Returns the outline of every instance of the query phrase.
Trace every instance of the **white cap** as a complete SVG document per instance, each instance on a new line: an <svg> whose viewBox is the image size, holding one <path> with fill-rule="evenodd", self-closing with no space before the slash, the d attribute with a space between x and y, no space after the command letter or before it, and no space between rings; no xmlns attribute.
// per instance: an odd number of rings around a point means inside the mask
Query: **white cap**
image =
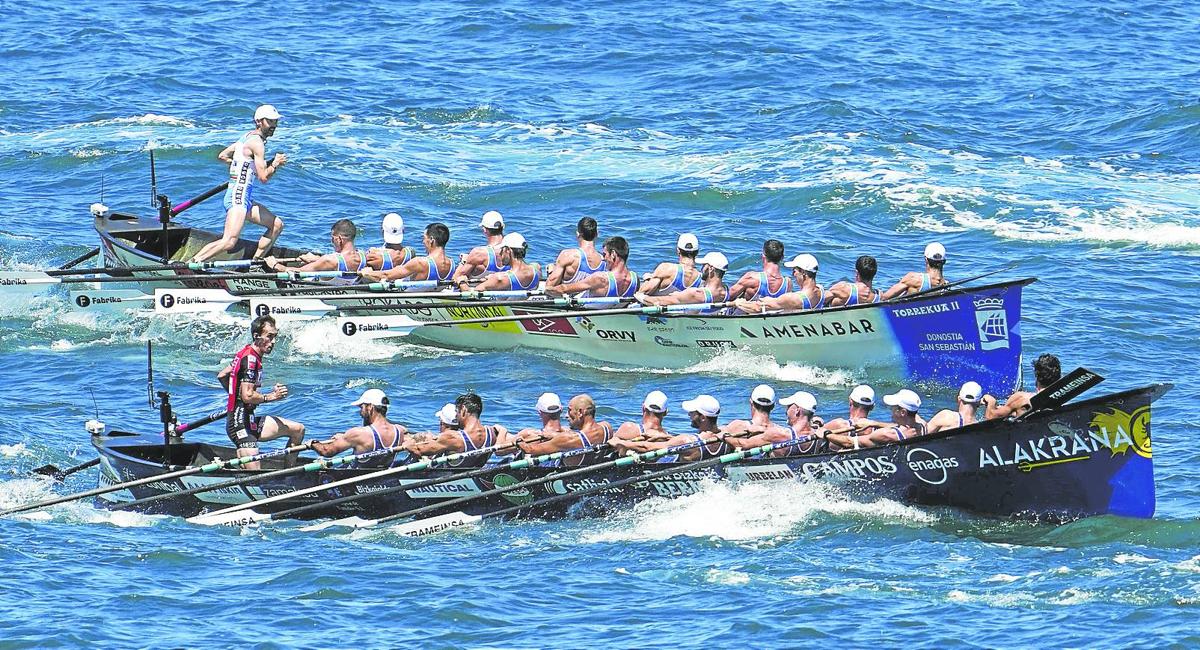
<svg viewBox="0 0 1200 650"><path fill-rule="evenodd" d="M934 242L927 245L924 252L925 259L933 261L944 261L946 258L946 248L940 243Z"/></svg>
<svg viewBox="0 0 1200 650"><path fill-rule="evenodd" d="M484 213L479 225L491 229L496 229L504 226L504 222L501 214L497 211L492 210Z"/></svg>
<svg viewBox="0 0 1200 650"><path fill-rule="evenodd" d="M762 406L774 405L776 399L776 395L774 390L768 385L764 384L760 384L753 389L751 396L751 401Z"/></svg>
<svg viewBox="0 0 1200 650"><path fill-rule="evenodd" d="M702 415L709 417L716 417L720 411L720 406L718 400L710 395L702 394L691 400L682 402L682 407L685 412L698 412Z"/></svg>
<svg viewBox="0 0 1200 650"><path fill-rule="evenodd" d="M256 122L261 119L275 120L279 120L281 116L273 105L266 104L258 107L255 112L254 119Z"/></svg>
<svg viewBox="0 0 1200 650"><path fill-rule="evenodd" d="M850 400L862 406L874 406L875 402L875 392L870 386L863 384L855 387L850 394Z"/></svg>
<svg viewBox="0 0 1200 650"><path fill-rule="evenodd" d="M404 235L404 222L402 216L397 213L393 212L385 215L382 223L383 239L386 244L402 244Z"/></svg>
<svg viewBox="0 0 1200 650"><path fill-rule="evenodd" d="M677 249L682 251L691 252L699 252L699 244L696 235L689 233L684 233L679 236L677 243Z"/></svg>
<svg viewBox="0 0 1200 650"><path fill-rule="evenodd" d="M897 406L911 412L917 412L921 405L921 399L916 393L908 389L902 389L893 394L885 395L883 401L889 406Z"/></svg>
<svg viewBox="0 0 1200 650"><path fill-rule="evenodd" d="M649 411L660 414L666 412L667 408L667 396L661 391L656 390L647 394L643 402L643 408Z"/></svg>
<svg viewBox="0 0 1200 650"><path fill-rule="evenodd" d="M454 403L447 403L439 410L435 414L441 423L452 426L458 424L457 417L457 409Z"/></svg>
<svg viewBox="0 0 1200 650"><path fill-rule="evenodd" d="M790 268L798 268L806 272L813 273L817 273L818 269L818 263L816 259L813 255L805 253L797 255L791 260L785 263L785 267Z"/></svg>
<svg viewBox="0 0 1200 650"><path fill-rule="evenodd" d="M710 251L701 257L697 258L696 263L700 265L709 265L722 271L727 271L729 262L726 256L720 252Z"/></svg>
<svg viewBox="0 0 1200 650"><path fill-rule="evenodd" d="M558 395L554 393L547 392L542 394L537 401L536 408L539 413L556 414L562 412L562 404Z"/></svg>
<svg viewBox="0 0 1200 650"><path fill-rule="evenodd" d="M526 239L521 234L513 232L505 235L500 243L500 247L506 247L512 249L525 249L528 245Z"/></svg>
<svg viewBox="0 0 1200 650"><path fill-rule="evenodd" d="M966 403L977 403L981 400L982 394L982 388L977 382L969 381L962 385L958 394L958 399Z"/></svg>
<svg viewBox="0 0 1200 650"><path fill-rule="evenodd" d="M795 405L811 414L815 412L817 401L815 397L811 393L803 391L799 391L790 396L780 399L779 404L786 406Z"/></svg>
<svg viewBox="0 0 1200 650"><path fill-rule="evenodd" d="M379 389L373 388L365 391L358 400L352 402L352 406L359 406L365 404L376 406L384 406L388 405L389 401L385 393Z"/></svg>

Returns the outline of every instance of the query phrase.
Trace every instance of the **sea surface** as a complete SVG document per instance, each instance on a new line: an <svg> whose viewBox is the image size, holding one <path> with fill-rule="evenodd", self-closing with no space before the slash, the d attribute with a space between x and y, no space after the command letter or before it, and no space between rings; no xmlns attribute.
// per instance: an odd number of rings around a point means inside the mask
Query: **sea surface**
<svg viewBox="0 0 1200 650"><path fill-rule="evenodd" d="M1165 381L1177 384L1153 409L1159 513L1149 522L1097 517L1060 526L993 520L888 501L860 503L817 486L713 486L685 499L651 502L606 519L492 524L415 542L381 531L306 533L289 526L208 529L170 518L108 513L79 502L0 522L0 648L642 647L1194 647L1200 644L1200 453L1197 449L1200 227L1200 5L1190 2L771 2L353 2L271 3L236 1L63 3L14 0L0 4L0 268L50 269L96 246L89 203L151 215L149 150L156 152L158 190L181 202L225 179L217 153L249 128L255 106L271 102L285 115L267 149L288 153L290 163L255 196L285 218L284 244L321 249L333 219L352 218L374 242L383 212L404 214L411 239L431 220L450 224L452 253L478 244L478 215L492 208L532 241L530 257L543 262L571 243L575 221L586 214L630 240L636 270L670 258L678 232L695 231L704 247L728 254L735 274L755 266L766 237L817 256L826 282L852 275L855 256L874 253L882 286L920 265L926 242L945 243L951 280L1018 263L1004 278L1032 276L1023 315L1026 360L1045 350L1108 377L1097 393ZM0 507L95 486L91 471L56 486L28 473L46 462L66 468L94 457L82 421L98 416L112 429L155 430L159 424L146 396L146 342L155 343L154 376L186 421L222 406L215 371L249 339L240 318L78 314L64 306L64 291L0 298ZM352 400L370 386L389 392L399 422L430 428L437 408L468 388L485 397L485 420L528 427L540 392L591 393L609 420L634 419L646 391L663 389L673 402L710 391L737 417L755 384L814 391L833 415L863 374L732 357L681 370L606 367L525 353L467 354L396 342L361 345L338 339L329 325L288 326L268 365L268 380L289 384L292 396L269 409L324 435L357 424ZM223 217L218 197L179 216L188 224L219 230ZM924 396L933 409L952 403L950 390ZM221 443L216 424L188 435ZM669 425L687 426L676 403Z"/></svg>

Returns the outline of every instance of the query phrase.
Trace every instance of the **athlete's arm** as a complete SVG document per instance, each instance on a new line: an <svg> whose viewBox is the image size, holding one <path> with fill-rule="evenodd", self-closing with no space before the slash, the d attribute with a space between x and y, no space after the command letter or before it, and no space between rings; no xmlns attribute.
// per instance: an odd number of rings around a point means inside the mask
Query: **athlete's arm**
<svg viewBox="0 0 1200 650"><path fill-rule="evenodd" d="M256 406L263 403L278 401L287 396L288 392L286 387L277 383L273 392L266 394L261 393L257 390L253 381L241 381L239 385L239 398L242 403L251 406Z"/></svg>
<svg viewBox="0 0 1200 650"><path fill-rule="evenodd" d="M1004 405L998 404L994 396L988 395L984 396L983 400L986 406L985 414L987 419L1005 418L1023 413L1029 406L1029 393L1023 391L1019 391L1010 396Z"/></svg>
<svg viewBox="0 0 1200 650"><path fill-rule="evenodd" d="M843 281L835 284L828 289L826 295L826 307L835 307L843 305L849 300L851 291L856 291L858 287L847 282Z"/></svg>
<svg viewBox="0 0 1200 650"><path fill-rule="evenodd" d="M920 285L920 274L915 272L910 272L882 295L882 300L887 300L904 295L910 291L917 289Z"/></svg>
<svg viewBox="0 0 1200 650"><path fill-rule="evenodd" d="M366 449L371 443L369 431L361 427L357 427L335 435L329 441L315 441L311 443L311 448L323 457L330 457L352 448L358 453L358 449Z"/></svg>
<svg viewBox="0 0 1200 650"><path fill-rule="evenodd" d="M245 141L245 145L251 152L257 176L260 181L266 183L286 160L286 156L281 153L276 155L274 160L269 163L265 160L265 144L261 137L255 135L250 137Z"/></svg>
<svg viewBox="0 0 1200 650"><path fill-rule="evenodd" d="M232 163L232 155L238 143L234 143L229 145L218 154L218 159L222 162L227 164Z"/></svg>
<svg viewBox="0 0 1200 650"><path fill-rule="evenodd" d="M652 294L668 284L672 281L676 271L673 264L665 262L659 264L649 278L644 281L640 288L640 291L647 294Z"/></svg>
<svg viewBox="0 0 1200 650"><path fill-rule="evenodd" d="M579 251L572 249L566 249L559 253L554 263L550 266L545 284L546 288L561 284L568 271L574 263L576 270L583 260L572 262L573 254L577 256L582 256Z"/></svg>
<svg viewBox="0 0 1200 650"><path fill-rule="evenodd" d="M548 439L544 437L538 438L523 438L517 442L516 447L530 456L537 456L556 452L573 450L581 447L579 435L570 430L565 430Z"/></svg>
<svg viewBox="0 0 1200 650"><path fill-rule="evenodd" d="M545 292L547 295L556 296L586 292L591 292L602 287L607 286L607 274L594 274L582 280L573 283L561 284L556 287L546 287Z"/></svg>
<svg viewBox="0 0 1200 650"><path fill-rule="evenodd" d="M445 432L431 439L419 440L415 438L409 438L403 445L405 449L418 456L430 457L448 453L465 452L462 438L458 432Z"/></svg>
<svg viewBox="0 0 1200 650"><path fill-rule="evenodd" d="M655 296L645 295L650 292L645 290L640 290L634 297L644 304L660 306L686 304L700 304L706 302L706 295L702 288L690 288L685 290L662 296Z"/></svg>
<svg viewBox="0 0 1200 650"><path fill-rule="evenodd" d="M474 287L474 290L506 290L512 288L508 276L508 272L499 272L490 274L479 284Z"/></svg>
<svg viewBox="0 0 1200 650"><path fill-rule="evenodd" d="M217 378L220 383L226 392L228 393L229 387L230 376L232 372L232 364L230 364L221 369L217 374Z"/></svg>
<svg viewBox="0 0 1200 650"><path fill-rule="evenodd" d="M944 429L957 428L957 412L945 409L940 411L926 422L926 429L928 434L932 434Z"/></svg>
<svg viewBox="0 0 1200 650"><path fill-rule="evenodd" d="M757 291L759 283L757 273L753 272L747 272L733 285L728 289L728 300L735 300L741 297L745 294L752 294Z"/></svg>
<svg viewBox="0 0 1200 650"><path fill-rule="evenodd" d="M488 258L486 247L476 247L470 251L470 253L464 257L453 274L452 278L456 283L466 279L469 276L476 273L486 267Z"/></svg>

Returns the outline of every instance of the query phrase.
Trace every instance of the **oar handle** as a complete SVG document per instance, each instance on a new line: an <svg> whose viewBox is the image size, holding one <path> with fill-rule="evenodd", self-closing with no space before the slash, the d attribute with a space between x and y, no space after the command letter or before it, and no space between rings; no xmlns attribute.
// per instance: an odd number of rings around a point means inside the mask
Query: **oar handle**
<svg viewBox="0 0 1200 650"><path fill-rule="evenodd" d="M227 189L229 182L227 181L218 185L191 199L182 202L171 208L169 216L173 217L201 202Z"/></svg>
<svg viewBox="0 0 1200 650"><path fill-rule="evenodd" d="M180 435L186 432L211 423L226 417L228 413L227 409L215 412L189 423L180 424L175 427L175 432Z"/></svg>

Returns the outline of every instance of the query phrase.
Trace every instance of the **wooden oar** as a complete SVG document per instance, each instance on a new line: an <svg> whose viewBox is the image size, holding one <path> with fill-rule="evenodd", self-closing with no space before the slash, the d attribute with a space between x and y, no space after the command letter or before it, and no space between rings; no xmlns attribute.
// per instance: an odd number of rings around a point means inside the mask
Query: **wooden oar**
<svg viewBox="0 0 1200 650"><path fill-rule="evenodd" d="M551 473L545 476L522 481L515 484L420 507L373 520L351 517L332 521L318 527L347 526L358 528L371 527L376 525L413 517L496 495L542 484L547 482L569 478L613 467L618 467L640 462L655 460L664 456L712 444L718 441L697 439L696 441L675 446L632 455L571 470ZM744 434L727 434L731 437Z"/></svg>
<svg viewBox="0 0 1200 650"><path fill-rule="evenodd" d="M100 495L164 480L168 480L201 473L207 473L230 467L234 467L268 458L301 451L309 447L305 445L298 445L273 452L266 452L252 456L217 461L201 466L197 466L175 471L93 489L82 492L24 505L0 511L0 517L16 513L20 513Z"/></svg>
<svg viewBox="0 0 1200 650"><path fill-rule="evenodd" d="M282 500L384 477L399 473L423 470L439 465L457 462L510 447L512 445L494 446L437 457L399 466L387 468L364 475L350 477L329 483L312 486L262 499L235 505L209 513L201 514L187 520L191 523L210 525L251 523L257 513L243 513L243 511ZM337 457L304 466L304 471L314 471L327 468L320 466L322 462L328 462L328 466L339 465L379 454L384 451L390 453L403 449L399 446L357 456ZM151 499L186 495L187 492L160 495ZM228 481L208 488L226 487L236 483Z"/></svg>
<svg viewBox="0 0 1200 650"><path fill-rule="evenodd" d="M637 314L652 315L724 308L735 304L731 302L689 304L662 306L644 306L609 309L590 309L574 311L550 312L424 322L415 320L403 315L369 316L354 316L338 317L338 330L346 337L360 336L365 339L373 339L406 336L418 327L433 326L450 326L561 318L590 317L625 314Z"/></svg>
<svg viewBox="0 0 1200 650"><path fill-rule="evenodd" d="M625 478L577 491L552 496L524 504L520 504L478 515L470 515L460 511L415 520L393 526L390 530L401 535L412 537L421 537L480 522L486 519L504 516L547 506L565 500L572 500L631 484L674 475L684 472L737 461L753 456L758 456L807 441L809 437L738 450L724 455ZM626 465L637 461L626 456ZM375 523L383 523L382 518Z"/></svg>

